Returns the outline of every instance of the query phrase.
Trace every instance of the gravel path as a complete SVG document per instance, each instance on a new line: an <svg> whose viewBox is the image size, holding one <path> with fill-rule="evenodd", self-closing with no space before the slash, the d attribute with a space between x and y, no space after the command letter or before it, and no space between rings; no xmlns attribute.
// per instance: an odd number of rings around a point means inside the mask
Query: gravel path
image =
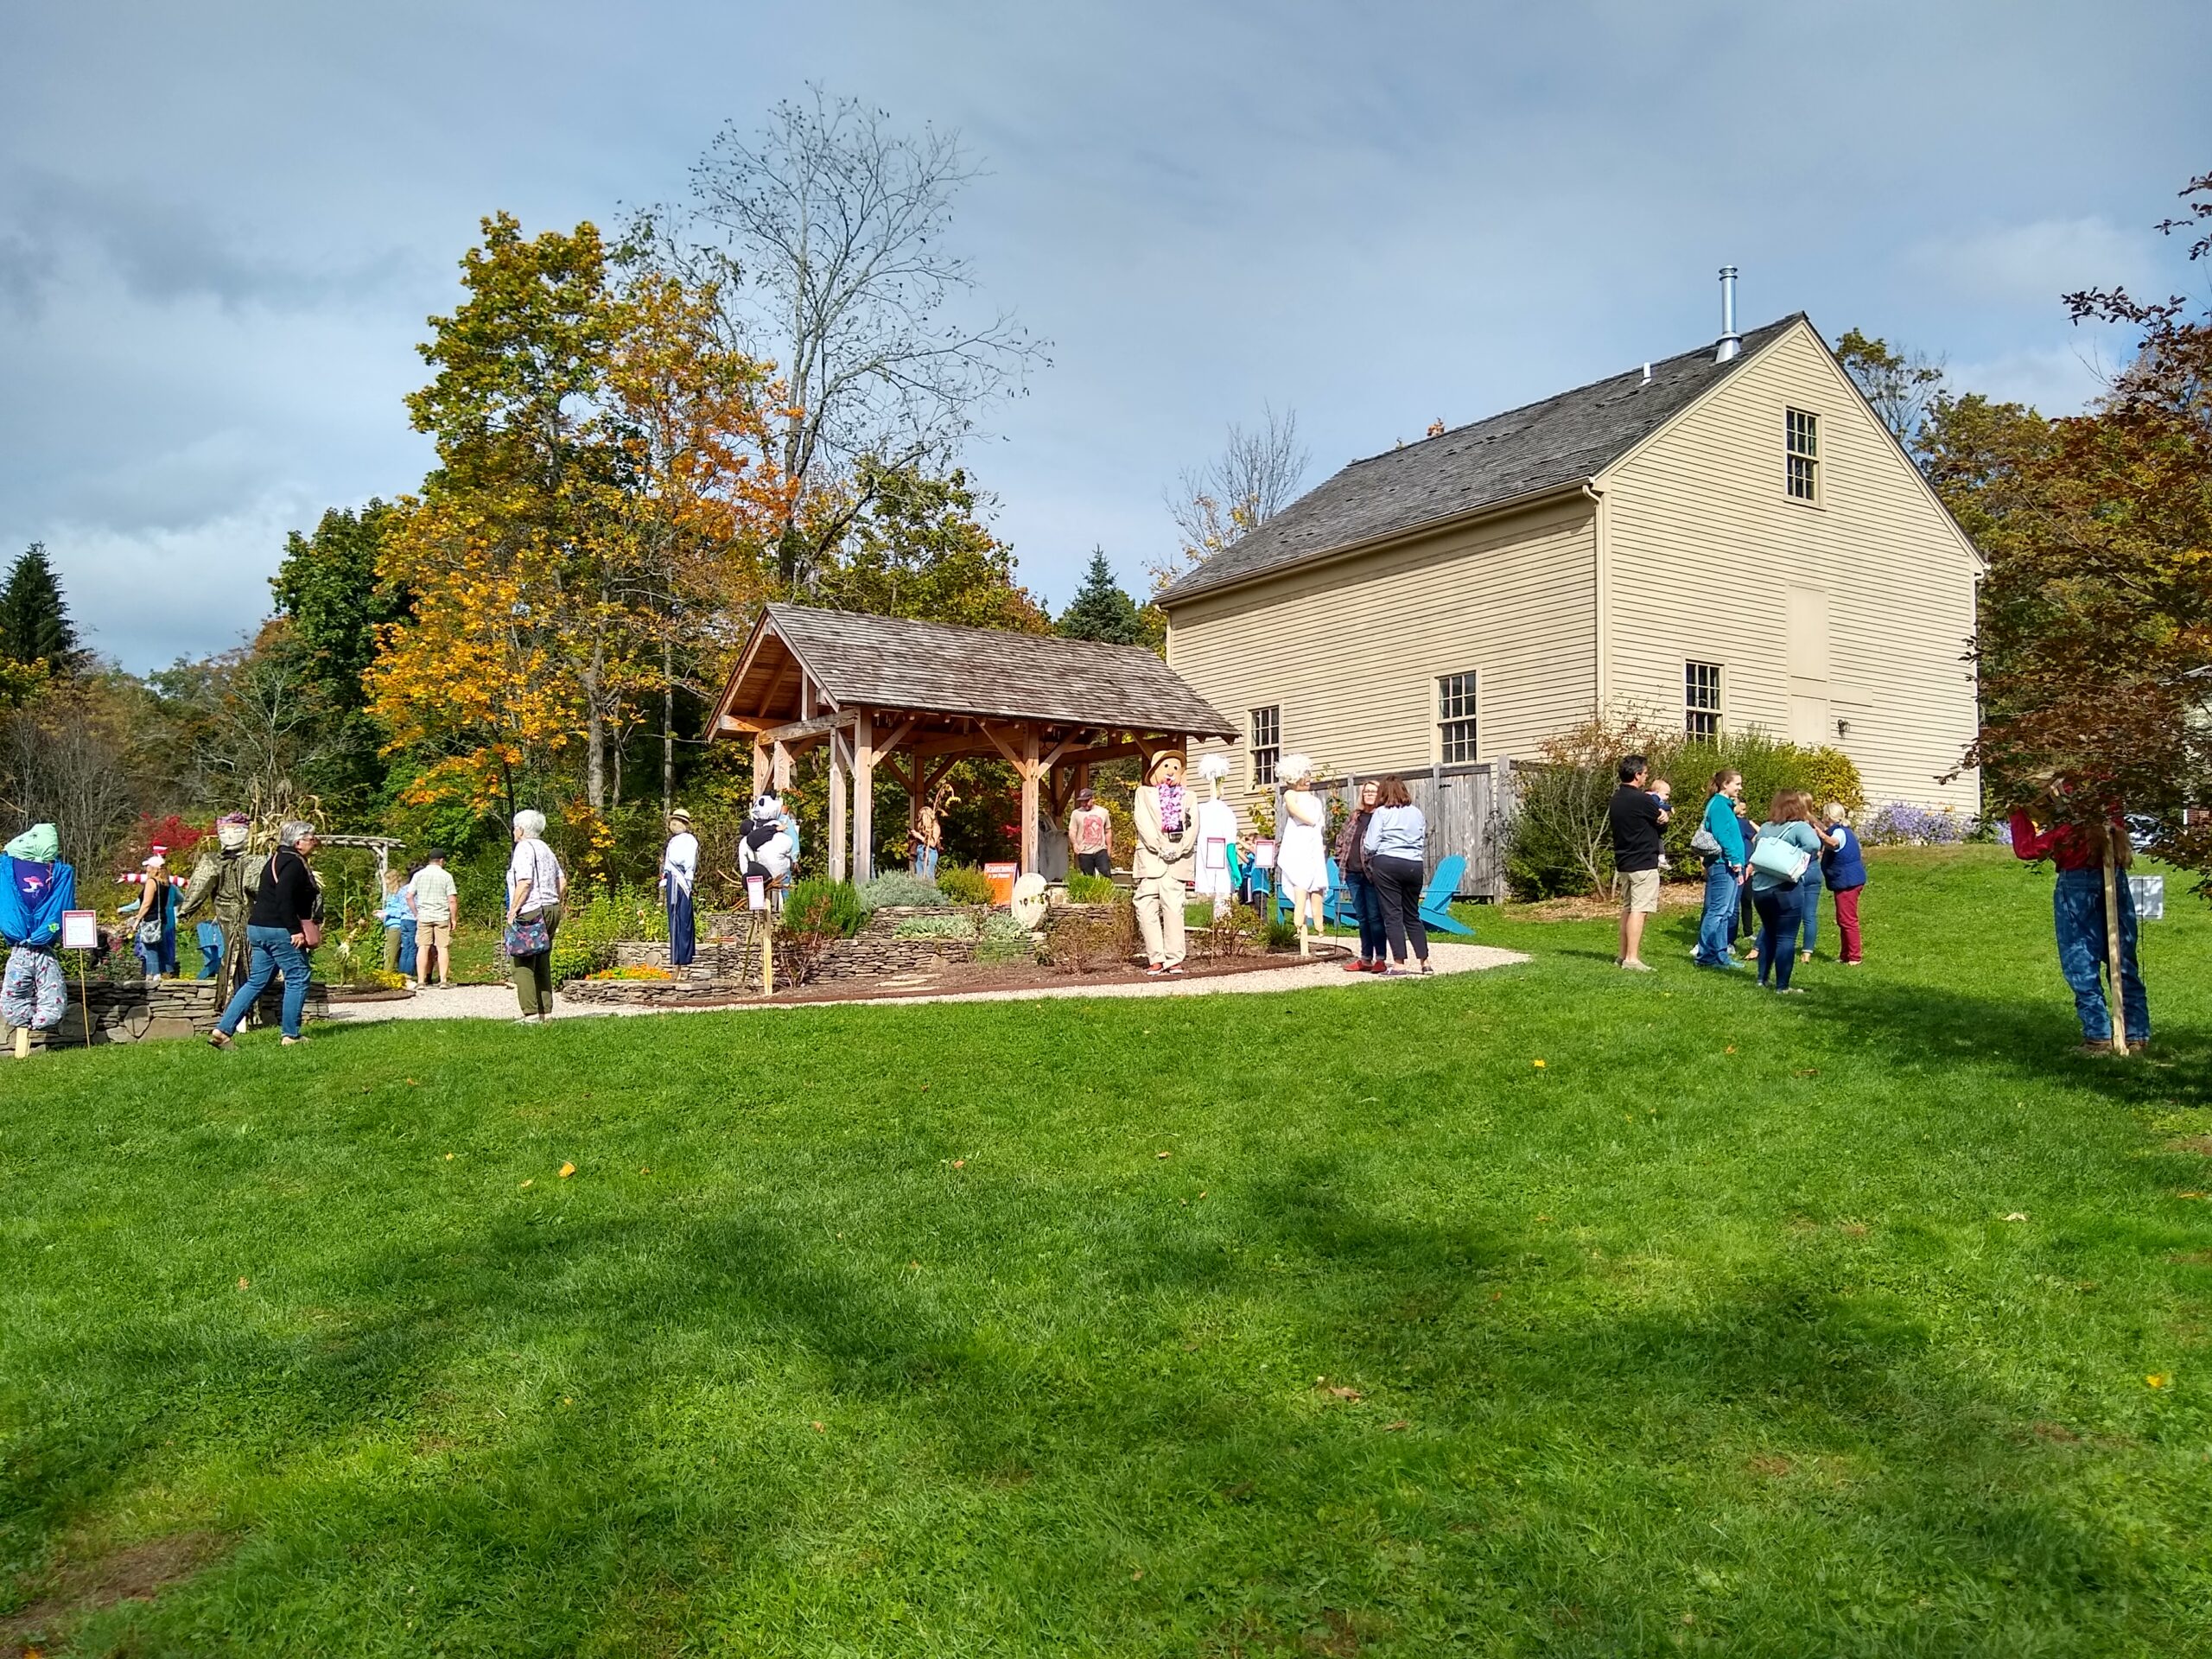
<svg viewBox="0 0 2212 1659"><path fill-rule="evenodd" d="M1269 994L1320 987L1380 988L1405 982L1386 976L1347 975L1333 958L1299 968L1206 977L1095 985L1071 985L791 1003L752 1001L718 1007L620 1007L581 1004L556 998L556 1020L647 1014L765 1011L780 1008L1045 1000L1086 997L1108 998ZM474 985L424 991L404 1001L336 1005L328 1016L332 1023L359 1024L395 1020L474 1019L513 1020L519 1011L514 990L507 985ZM1433 941L1432 963L1440 976L1473 972L1529 961L1524 954L1492 947Z"/></svg>

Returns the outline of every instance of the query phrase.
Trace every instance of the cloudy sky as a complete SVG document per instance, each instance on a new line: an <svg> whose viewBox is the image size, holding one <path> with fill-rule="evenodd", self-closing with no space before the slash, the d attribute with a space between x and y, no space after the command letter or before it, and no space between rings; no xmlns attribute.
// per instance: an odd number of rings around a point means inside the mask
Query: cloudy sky
<svg viewBox="0 0 2212 1659"><path fill-rule="evenodd" d="M1172 536L1162 488L1265 404L1295 408L1319 475L1443 419L1456 423L1707 340L1718 331L1714 267L1740 264L1746 324L1805 308L1829 337L1854 324L1945 357L1957 383L2065 410L2092 394L2111 346L2069 327L2056 296L2098 281L2204 295L2153 225L2187 176L2212 169L2212 9L2196 0L2102 0L2096 9L2034 0L1798 5L1688 0L1360 4L1300 0L752 4L729 0L380 0L374 6L0 2L0 552L46 540L93 644L137 670L231 645L258 620L285 531L420 480L428 451L404 417L425 315L451 308L456 263L485 213L505 208L535 231L683 195L690 167L726 122L747 130L810 81L880 105L899 124L958 128L988 169L961 201L957 231L989 296L1052 342L1052 359L969 453L1028 582L1057 605L1096 543L1135 587Z"/></svg>

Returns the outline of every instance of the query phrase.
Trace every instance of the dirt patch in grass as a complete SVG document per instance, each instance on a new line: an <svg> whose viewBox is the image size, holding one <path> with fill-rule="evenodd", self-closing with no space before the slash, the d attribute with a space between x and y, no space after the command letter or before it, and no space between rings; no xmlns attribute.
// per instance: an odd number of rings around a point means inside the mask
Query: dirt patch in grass
<svg viewBox="0 0 2212 1659"><path fill-rule="evenodd" d="M229 1548L230 1540L219 1534L196 1530L146 1541L88 1562L64 1562L48 1573L41 1597L21 1611L0 1620L0 1643L14 1645L49 1635L77 1619L125 1600L150 1600L169 1587L194 1577Z"/></svg>
<svg viewBox="0 0 2212 1659"><path fill-rule="evenodd" d="M2212 1158L2212 1134L2201 1134L2171 1140L2167 1144L2169 1150L2194 1153Z"/></svg>
<svg viewBox="0 0 2212 1659"><path fill-rule="evenodd" d="M1622 900L1615 894L1598 896L1570 896L1527 903L1509 903L1497 907L1503 918L1522 921L1590 921L1618 918ZM1696 881L1662 881L1658 901L1662 911L1701 911L1705 888L1701 879Z"/></svg>
<svg viewBox="0 0 2212 1659"><path fill-rule="evenodd" d="M1768 1453L1755 1455L1747 1461L1747 1467L1753 1473L1767 1479L1779 1479L1792 1473L1795 1466L1791 1459L1783 1455Z"/></svg>

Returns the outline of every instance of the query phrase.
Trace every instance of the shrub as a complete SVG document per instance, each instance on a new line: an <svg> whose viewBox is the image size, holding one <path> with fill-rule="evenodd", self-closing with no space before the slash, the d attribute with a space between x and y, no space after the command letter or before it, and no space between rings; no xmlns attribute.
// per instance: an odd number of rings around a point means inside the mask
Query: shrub
<svg viewBox="0 0 2212 1659"><path fill-rule="evenodd" d="M1868 845L1925 844L1948 845L1966 841L1974 826L1949 808L1930 809L1900 801L1888 804L1870 815L1859 830L1861 840Z"/></svg>
<svg viewBox="0 0 2212 1659"><path fill-rule="evenodd" d="M1289 920L1278 915L1271 915L1265 923L1265 937L1268 949L1271 951L1277 951L1295 950L1298 943L1295 925Z"/></svg>
<svg viewBox="0 0 2212 1659"><path fill-rule="evenodd" d="M1065 885L1070 902L1082 904L1113 903L1118 890L1116 885L1109 877L1092 875L1078 872L1069 875Z"/></svg>
<svg viewBox="0 0 2212 1659"><path fill-rule="evenodd" d="M859 890L860 902L867 911L893 907L938 906L945 903L945 897L938 886L909 872L892 870L877 876Z"/></svg>
<svg viewBox="0 0 2212 1659"><path fill-rule="evenodd" d="M555 935L551 969L556 984L596 973L614 965L614 945L624 941L665 939L666 914L654 889L622 887L591 890L581 896L572 887L562 925Z"/></svg>
<svg viewBox="0 0 2212 1659"><path fill-rule="evenodd" d="M1688 846L1702 817L1713 773L1727 768L1743 774L1743 799L1755 818L1764 818L1773 796L1784 789L1802 789L1814 796L1817 809L1833 799L1856 813L1864 804L1863 784L1851 759L1832 747L1808 747L1783 741L1755 728L1726 733L1717 740L1694 740L1655 729L1634 719L1599 719L1583 721L1542 745L1543 763L1516 770L1520 806L1510 828L1505 857L1506 877L1516 897L1526 899L1603 893L1613 880L1607 806L1617 785L1616 763L1625 753L1640 751L1650 758L1652 779L1666 779L1673 786L1674 811L1666 835L1666 849L1678 871L1694 874L1701 865Z"/></svg>
<svg viewBox="0 0 2212 1659"><path fill-rule="evenodd" d="M988 906L995 901L988 877L980 868L968 866L947 866L940 868L937 884L944 902L963 905Z"/></svg>
<svg viewBox="0 0 2212 1659"><path fill-rule="evenodd" d="M992 912L982 915L976 933L976 961L985 963L1003 963L1033 959L1036 944L1030 931L1007 912Z"/></svg>
<svg viewBox="0 0 2212 1659"><path fill-rule="evenodd" d="M978 936L973 916L963 914L900 918L893 927L893 937L899 938L971 938Z"/></svg>
<svg viewBox="0 0 2212 1659"><path fill-rule="evenodd" d="M791 885L776 926L782 976L793 984L804 985L817 976L828 945L856 934L867 918L858 895L850 883L810 877Z"/></svg>

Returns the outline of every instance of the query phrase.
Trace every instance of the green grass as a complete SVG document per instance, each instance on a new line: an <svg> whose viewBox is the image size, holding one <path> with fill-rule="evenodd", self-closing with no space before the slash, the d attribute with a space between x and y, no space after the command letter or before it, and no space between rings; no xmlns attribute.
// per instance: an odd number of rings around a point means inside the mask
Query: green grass
<svg viewBox="0 0 2212 1659"><path fill-rule="evenodd" d="M1647 979L1611 969L1610 927L1479 916L1481 936L1536 958L1485 976L1275 997L886 1008L335 1030L291 1052L257 1035L229 1058L181 1045L56 1056L0 1073L0 1612L99 1580L99 1563L143 1541L213 1532L213 1560L160 1596L87 1612L74 1650L116 1654L2185 1654L2212 1644L2206 1306L2212 1172L2176 1138L2208 1129L2212 922L2181 898L2145 946L2160 1047L2146 1063L2082 1060L2049 939L2048 878L1985 851L1878 854L1866 906L1870 965L1815 964L1789 1002L1688 967L1689 922L1662 923Z"/></svg>

